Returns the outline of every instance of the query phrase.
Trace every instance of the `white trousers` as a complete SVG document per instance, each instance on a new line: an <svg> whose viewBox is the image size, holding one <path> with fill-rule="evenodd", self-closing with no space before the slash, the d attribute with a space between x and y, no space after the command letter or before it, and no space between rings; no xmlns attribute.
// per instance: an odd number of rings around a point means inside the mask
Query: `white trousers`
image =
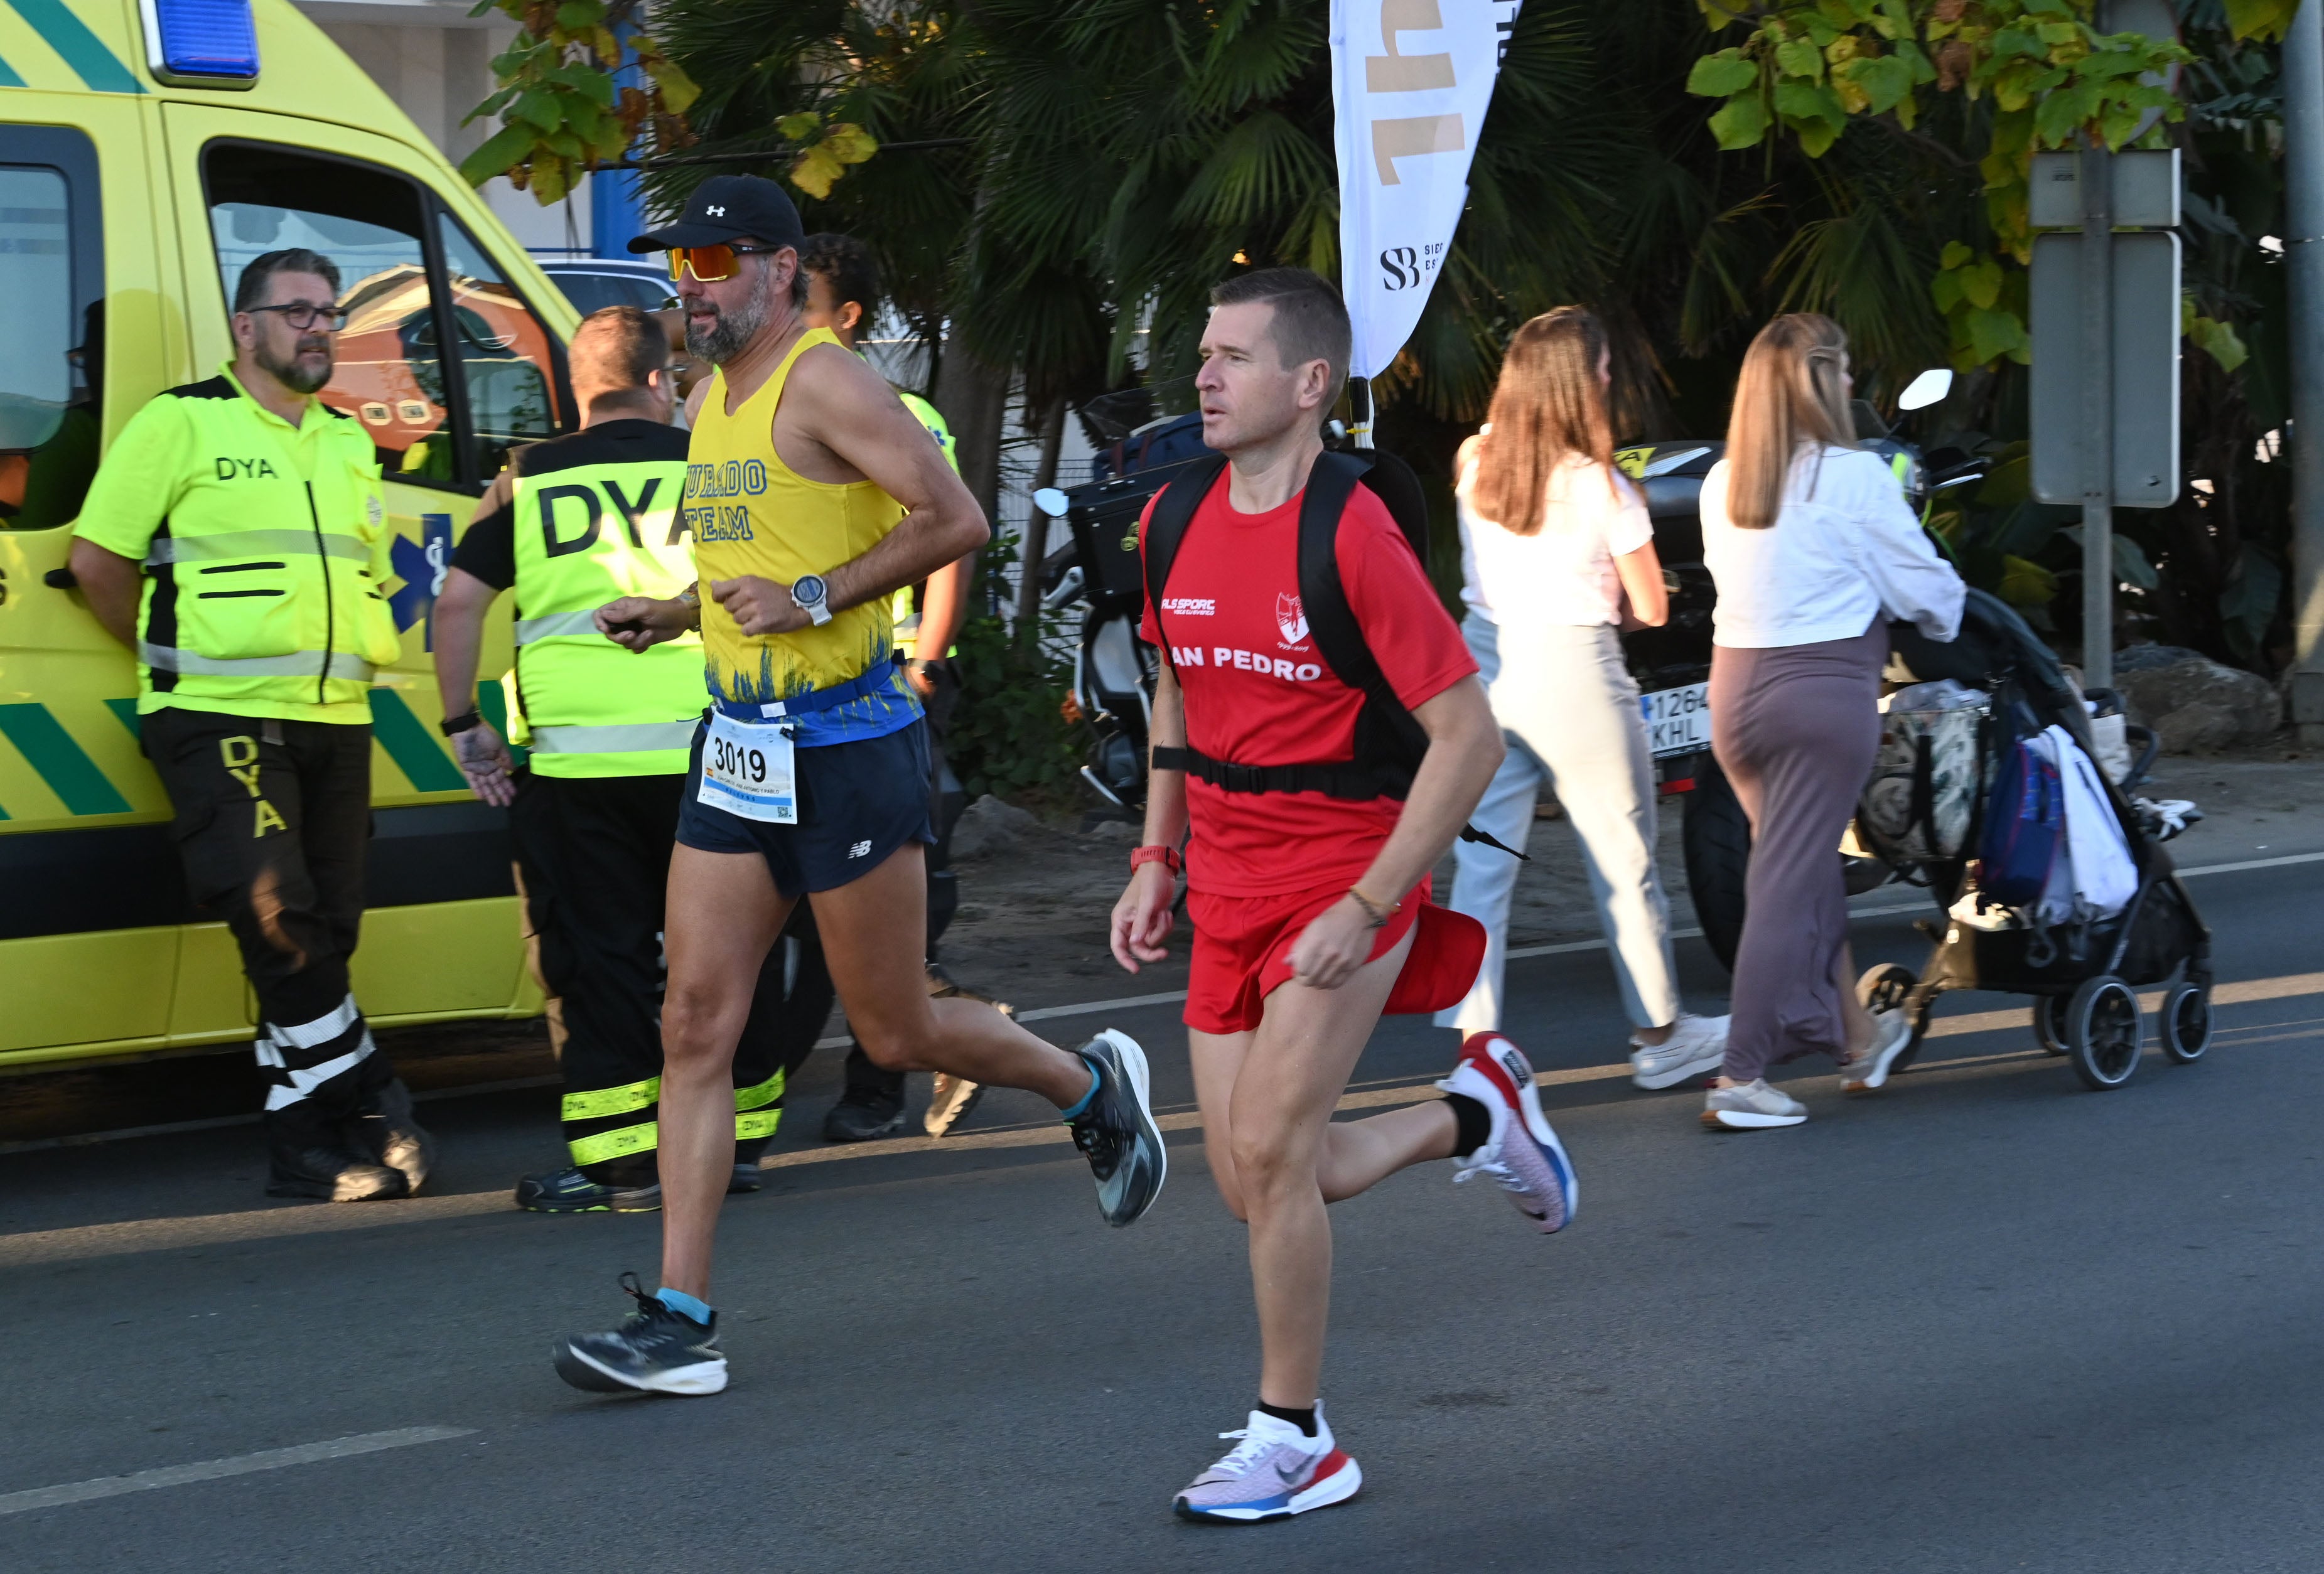
<svg viewBox="0 0 2324 1574"><path fill-rule="evenodd" d="M1656 866L1656 796L1638 688L1625 667L1616 630L1609 625L1505 628L1471 610L1462 626L1509 748L1471 822L1511 847L1525 848L1538 790L1546 785L1563 804L1579 840L1601 929L1607 937L1625 1012L1637 1027L1657 1027L1674 1022L1681 1009L1672 953L1668 909ZM1481 921L1489 942L1480 978L1462 1005L1437 1014L1435 1024L1470 1033L1500 1027L1510 907L1518 861L1479 842L1460 842L1450 907Z"/></svg>

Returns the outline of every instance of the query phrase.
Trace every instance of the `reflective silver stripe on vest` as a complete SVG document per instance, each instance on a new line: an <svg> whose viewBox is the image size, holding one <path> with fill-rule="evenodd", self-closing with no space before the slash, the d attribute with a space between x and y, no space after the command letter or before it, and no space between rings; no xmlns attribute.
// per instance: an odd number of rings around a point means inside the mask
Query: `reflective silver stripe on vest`
<svg viewBox="0 0 2324 1574"><path fill-rule="evenodd" d="M165 538L153 540L143 561L148 566L180 562L245 559L272 554L314 554L318 538L313 531L292 529L255 529L209 534L187 538ZM364 563L371 561L372 549L351 537L326 535L320 538L323 556Z"/></svg>
<svg viewBox="0 0 2324 1574"><path fill-rule="evenodd" d="M152 669L188 675L230 677L316 677L369 681L375 672L374 665L349 652L330 653L327 667L324 665L325 652L312 651L263 658L213 658L190 651L140 641L137 658Z"/></svg>
<svg viewBox="0 0 2324 1574"><path fill-rule="evenodd" d="M522 645L548 638L596 633L594 610L518 620L514 625L514 640L517 644Z"/></svg>
<svg viewBox="0 0 2324 1574"><path fill-rule="evenodd" d="M544 753L589 753L633 752L689 749L697 723L687 722L592 726L549 726L533 728L530 748Z"/></svg>

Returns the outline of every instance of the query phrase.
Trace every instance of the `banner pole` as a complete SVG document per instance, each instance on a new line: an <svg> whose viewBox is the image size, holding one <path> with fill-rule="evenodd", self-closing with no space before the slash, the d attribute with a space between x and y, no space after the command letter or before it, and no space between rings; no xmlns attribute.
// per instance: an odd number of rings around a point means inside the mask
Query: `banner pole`
<svg viewBox="0 0 2324 1574"><path fill-rule="evenodd" d="M1358 450L1370 450L1374 447L1373 436L1374 410L1369 377L1351 377L1347 384L1351 411L1350 433Z"/></svg>

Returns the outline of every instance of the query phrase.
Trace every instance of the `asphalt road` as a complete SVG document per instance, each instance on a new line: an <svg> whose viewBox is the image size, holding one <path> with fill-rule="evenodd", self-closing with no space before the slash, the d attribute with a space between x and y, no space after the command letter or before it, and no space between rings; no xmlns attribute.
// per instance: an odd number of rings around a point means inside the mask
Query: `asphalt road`
<svg viewBox="0 0 2324 1574"><path fill-rule="evenodd" d="M1568 951L1514 964L1512 1027L1533 1053L1584 1184L1577 1226L1544 1240L1489 1191L1452 1187L1447 1165L1409 1172L1336 1210L1338 1303L1326 1394L1368 1487L1353 1505L1253 1530L1182 1525L1167 1508L1250 1404L1256 1356L1240 1234L1209 1193L1193 1131L1176 1134L1171 1184L1156 1215L1122 1233L1098 1222L1085 1170L1029 1100L997 1098L952 1142L828 1151L811 1140L836 1067L804 1078L769 1192L729 1205L717 1293L736 1381L715 1399L609 1400L566 1389L547 1364L550 1337L616 1317L615 1272L654 1264L653 1218L534 1218L505 1206L513 1176L554 1156L547 1092L501 1092L428 1105L446 1159L422 1201L344 1208L268 1204L248 1127L0 1156L0 1256L14 1312L0 1351L0 1569L31 1570L1027 1569L2094 1570L2312 1570L2323 1536L2324 1141L2309 1056L2324 1048L2320 863L2196 879L2227 987L2218 1048L2191 1069L2150 1056L2127 1089L2095 1096L2032 1045L2020 1000L1949 997L1920 1066L1878 1098L1842 1102L1828 1070L1801 1079L1814 1119L1790 1133L1708 1135L1690 1093L1638 1094L1610 1072L1621 1038L1602 953ZM1357 1099L1385 1105L1442 1072L1451 1036L1406 1019L1385 1026L1359 1070ZM1153 1052L1163 1107L1191 1107L1174 1008L1146 1005L1111 1017ZM1906 916L1859 918L1859 961L1919 960ZM1691 989L1709 1005L1721 980L1699 941L1683 944ZM1105 1017L1042 1023L1059 1040Z"/></svg>

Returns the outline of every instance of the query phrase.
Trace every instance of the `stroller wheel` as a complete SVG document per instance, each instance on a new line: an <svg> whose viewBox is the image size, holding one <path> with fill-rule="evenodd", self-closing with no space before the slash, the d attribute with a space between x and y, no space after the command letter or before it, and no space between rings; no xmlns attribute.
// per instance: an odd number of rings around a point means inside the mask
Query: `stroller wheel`
<svg viewBox="0 0 2324 1574"><path fill-rule="evenodd" d="M2128 985L2117 977L2103 974L2083 981L2068 1002L2064 1011L2065 1044L2076 1073L2092 1091L2107 1091L2124 1085L2135 1071L2141 1053L2143 1034L2139 1001Z"/></svg>
<svg viewBox="0 0 2324 1574"><path fill-rule="evenodd" d="M2068 1054L2062 1024L2063 1009L2067 1003L2064 997L2043 996L2035 998L2032 1013L2034 1036L2043 1049L2052 1055L2062 1056Z"/></svg>
<svg viewBox="0 0 2324 1574"><path fill-rule="evenodd" d="M1866 971L1856 986L1859 1003L1877 1015L1900 1009L1913 1009L1910 999L1920 980L1911 969L1899 964L1878 964ZM1916 1058L1927 1029L1930 1009L1925 1000L1914 1011L1912 1039L1893 1063L1890 1072L1901 1072Z"/></svg>
<svg viewBox="0 0 2324 1574"><path fill-rule="evenodd" d="M2175 1063L2184 1064L2200 1060L2209 1046L2213 1031L2209 983L2181 982L2166 991L2160 1010L2161 1040L2165 1054Z"/></svg>

